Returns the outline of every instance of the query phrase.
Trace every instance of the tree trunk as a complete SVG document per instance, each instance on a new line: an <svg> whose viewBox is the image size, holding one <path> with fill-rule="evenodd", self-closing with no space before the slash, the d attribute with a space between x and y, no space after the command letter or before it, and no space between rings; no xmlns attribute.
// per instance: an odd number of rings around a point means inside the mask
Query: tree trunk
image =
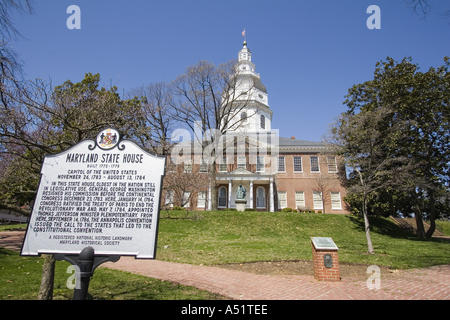
<svg viewBox="0 0 450 320"><path fill-rule="evenodd" d="M425 238L430 239L432 236L436 228L435 219L436 219L435 208L435 204L434 191L432 190L428 190L429 199L430 203L430 227L426 233L425 236Z"/></svg>
<svg viewBox="0 0 450 320"><path fill-rule="evenodd" d="M368 249L368 253L370 254L374 254L374 251L373 246L371 241L370 230L370 226L368 218L367 207L367 196L365 191L364 190L363 205L363 211L365 227L365 231Z"/></svg>
<svg viewBox="0 0 450 320"><path fill-rule="evenodd" d="M42 276L41 283L38 296L38 300L52 300L53 296L54 275L55 267L55 259L53 255L44 255L44 262Z"/></svg>
<svg viewBox="0 0 450 320"><path fill-rule="evenodd" d="M416 201L415 207L414 205L415 218L417 230L417 235L418 237L423 239L425 236L425 232L423 223L423 219L421 210L418 203Z"/></svg>

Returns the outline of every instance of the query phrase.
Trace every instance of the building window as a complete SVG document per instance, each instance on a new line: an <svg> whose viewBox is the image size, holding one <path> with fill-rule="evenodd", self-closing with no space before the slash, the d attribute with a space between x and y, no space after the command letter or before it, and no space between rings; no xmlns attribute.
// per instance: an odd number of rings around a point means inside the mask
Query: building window
<svg viewBox="0 0 450 320"><path fill-rule="evenodd" d="M228 171L227 164L227 158L228 157L224 156L220 158L219 167L219 172L226 172Z"/></svg>
<svg viewBox="0 0 450 320"><path fill-rule="evenodd" d="M257 156L257 160L256 169L257 172L264 172L265 170L265 160L264 156Z"/></svg>
<svg viewBox="0 0 450 320"><path fill-rule="evenodd" d="M237 167L242 169L246 169L246 157L244 156L238 156L237 162L238 160L238 165Z"/></svg>
<svg viewBox="0 0 450 320"><path fill-rule="evenodd" d="M191 173L192 171L192 161L193 160L189 159L185 161L184 162L184 173Z"/></svg>
<svg viewBox="0 0 450 320"><path fill-rule="evenodd" d="M192 194L188 191L184 191L186 192L183 192L183 197L182 202L183 200L182 206L183 208L190 207L190 194Z"/></svg>
<svg viewBox="0 0 450 320"><path fill-rule="evenodd" d="M220 207L225 208L227 205L227 191L225 187L220 187L219 190L219 196L218 207Z"/></svg>
<svg viewBox="0 0 450 320"><path fill-rule="evenodd" d="M198 196L197 207L200 208L204 208L206 204L206 191L200 191L198 192Z"/></svg>
<svg viewBox="0 0 450 320"><path fill-rule="evenodd" d="M246 122L247 120L247 113L246 112L242 112L241 115L241 120L242 122Z"/></svg>
<svg viewBox="0 0 450 320"><path fill-rule="evenodd" d="M173 206L173 201L174 191L172 190L168 190L166 191L165 204L172 208Z"/></svg>
<svg viewBox="0 0 450 320"><path fill-rule="evenodd" d="M323 209L322 194L322 192L318 191L314 191L313 193L313 197L314 209Z"/></svg>
<svg viewBox="0 0 450 320"><path fill-rule="evenodd" d="M296 156L293 157L294 165L294 172L303 172L302 167L302 157Z"/></svg>
<svg viewBox="0 0 450 320"><path fill-rule="evenodd" d="M281 208L282 209L287 207L287 192L285 191L278 191L278 196L279 208Z"/></svg>
<svg viewBox="0 0 450 320"><path fill-rule="evenodd" d="M202 160L200 161L202 161L199 169L200 173L206 173L208 170L208 165L205 159L203 157Z"/></svg>
<svg viewBox="0 0 450 320"><path fill-rule="evenodd" d="M330 156L328 157L327 158L328 172L331 173L336 173L337 171L336 157Z"/></svg>
<svg viewBox="0 0 450 320"><path fill-rule="evenodd" d="M296 191L295 194L296 208L303 208L305 207L305 203L304 192L302 191Z"/></svg>
<svg viewBox="0 0 450 320"><path fill-rule="evenodd" d="M278 156L278 172L283 172L287 171L285 169L285 157L280 156L279 158Z"/></svg>
<svg viewBox="0 0 450 320"><path fill-rule="evenodd" d="M257 190L257 202L256 204L257 208L265 208L266 206L265 195L265 191L264 187L258 187Z"/></svg>
<svg viewBox="0 0 450 320"><path fill-rule="evenodd" d="M311 166L311 172L320 172L319 168L319 164L318 157L316 156L312 156L311 158L310 156Z"/></svg>
<svg viewBox="0 0 450 320"><path fill-rule="evenodd" d="M341 206L340 192L331 192L331 197L332 209L342 209Z"/></svg>
<svg viewBox="0 0 450 320"><path fill-rule="evenodd" d="M262 115L260 117L260 125L261 129L265 129L265 117L266 116Z"/></svg>

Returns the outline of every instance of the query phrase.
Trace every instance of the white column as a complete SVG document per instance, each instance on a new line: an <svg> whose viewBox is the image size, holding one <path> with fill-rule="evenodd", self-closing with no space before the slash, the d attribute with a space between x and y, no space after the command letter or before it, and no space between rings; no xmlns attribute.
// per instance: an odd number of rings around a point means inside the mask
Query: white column
<svg viewBox="0 0 450 320"><path fill-rule="evenodd" d="M211 211L212 209L212 205L211 201L212 197L211 192L212 192L211 183L209 183L208 190L208 197L207 199L208 203L207 207L208 211Z"/></svg>
<svg viewBox="0 0 450 320"><path fill-rule="evenodd" d="M231 201L232 185L232 181L230 178L229 182L228 195L228 208L231 208Z"/></svg>
<svg viewBox="0 0 450 320"><path fill-rule="evenodd" d="M250 191L249 199L250 203L249 208L253 209L253 180L250 180L250 189L249 193Z"/></svg>
<svg viewBox="0 0 450 320"><path fill-rule="evenodd" d="M269 194L270 200L270 212L274 212L274 203L273 186L273 181L271 178L269 181L270 189L269 193L271 194Z"/></svg>

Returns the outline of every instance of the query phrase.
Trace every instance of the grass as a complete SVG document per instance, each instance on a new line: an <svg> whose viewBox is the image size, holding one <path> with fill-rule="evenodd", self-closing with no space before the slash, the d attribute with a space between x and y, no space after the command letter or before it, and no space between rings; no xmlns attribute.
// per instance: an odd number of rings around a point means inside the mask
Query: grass
<svg viewBox="0 0 450 320"><path fill-rule="evenodd" d="M370 217L372 241L376 254L368 256L363 221L358 216L303 213L234 212L220 211L191 213L188 217L184 211L171 211L169 216L164 210L161 215L158 239L157 259L184 263L210 265L238 262L299 259L312 260L311 237L332 237L339 248L338 255L341 262L363 263L389 266L402 269L417 268L450 263L450 241L442 239L420 240L401 229L388 219ZM98 268L91 281L89 293L91 299L105 300L146 299L170 300L175 299L221 299L222 297L189 287L104 268ZM0 249L0 299L36 299L41 277L43 258L21 257L16 252ZM66 273L69 263L59 260L56 265L54 292L54 299L71 299L74 292L66 287L66 282L70 274ZM440 221L446 234L450 234L450 223Z"/></svg>
<svg viewBox="0 0 450 320"><path fill-rule="evenodd" d="M0 225L0 232L5 231L15 230L20 229L25 229L27 228L27 224L7 224L5 225Z"/></svg>
<svg viewBox="0 0 450 320"><path fill-rule="evenodd" d="M365 263L391 266L395 268L415 268L441 264L450 264L450 241L440 239L420 240L401 229L388 219L372 217L370 220L372 241L376 254L368 256L363 220L357 217L346 215L301 213L233 212L220 211L210 212L203 212L200 219L185 219L185 212L170 212L170 220L162 211L158 240L157 259L184 263L209 265L238 262L299 259L312 260L311 237L332 237L339 248L339 259L343 262Z"/></svg>
<svg viewBox="0 0 450 320"><path fill-rule="evenodd" d="M88 299L103 300L211 300L222 299L222 297L196 288L150 278L125 272L118 271L105 268L97 268L90 282ZM36 300L39 289L42 271L43 258L35 257L22 257L16 252L0 248L0 300ZM71 274L66 272L70 263L63 261L56 261L53 300L68 300L73 298L73 290L67 288L66 283Z"/></svg>

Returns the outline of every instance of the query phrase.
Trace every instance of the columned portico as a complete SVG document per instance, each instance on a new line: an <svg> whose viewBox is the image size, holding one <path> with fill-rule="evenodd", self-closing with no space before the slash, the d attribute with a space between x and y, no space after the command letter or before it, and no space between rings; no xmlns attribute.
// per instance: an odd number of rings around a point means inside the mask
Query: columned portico
<svg viewBox="0 0 450 320"><path fill-rule="evenodd" d="M246 208L253 209L257 209L263 211L269 211L274 212L273 186L274 176L273 174L261 173L253 173L244 169L238 169L228 173L221 173L217 175L216 180L217 190L223 188L227 188L227 202L226 206L220 206L219 209L232 208L236 208L235 201L237 197L237 190L240 184L246 191L246 199L247 201ZM262 203L264 206L256 205L255 200L258 195L258 188L264 188L265 191L259 193L265 199L257 199L258 203Z"/></svg>

